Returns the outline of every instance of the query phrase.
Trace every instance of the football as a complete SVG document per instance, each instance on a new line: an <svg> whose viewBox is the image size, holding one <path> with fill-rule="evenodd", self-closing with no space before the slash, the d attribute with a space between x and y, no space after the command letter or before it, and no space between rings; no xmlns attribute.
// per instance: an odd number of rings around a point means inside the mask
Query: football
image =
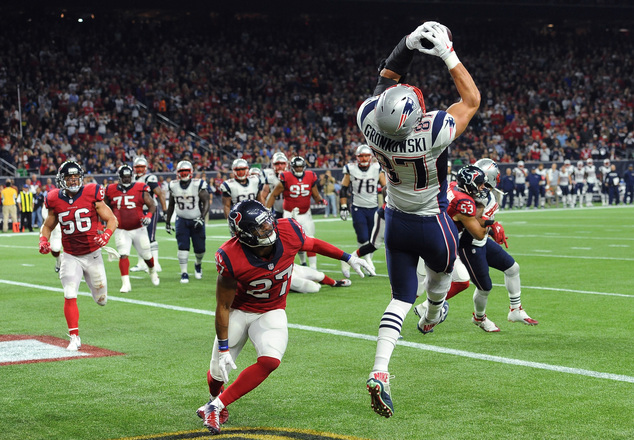
<svg viewBox="0 0 634 440"><path fill-rule="evenodd" d="M421 39L421 44L423 48L429 49L433 48L433 43L428 40L424 38ZM447 31L448 35L450 41L453 41L453 38L452 33L448 27L443 25L441 26L444 26Z"/></svg>

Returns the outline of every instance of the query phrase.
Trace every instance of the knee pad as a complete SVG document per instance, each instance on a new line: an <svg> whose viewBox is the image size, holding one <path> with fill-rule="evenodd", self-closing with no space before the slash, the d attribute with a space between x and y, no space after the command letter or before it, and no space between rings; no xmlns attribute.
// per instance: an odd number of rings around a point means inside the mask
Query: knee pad
<svg viewBox="0 0 634 440"><path fill-rule="evenodd" d="M63 287L64 293L64 298L67 299L76 299L78 295L78 289L76 284L74 283L68 283Z"/></svg>
<svg viewBox="0 0 634 440"><path fill-rule="evenodd" d="M180 264L187 264L189 255L189 251L185 250L178 250L177 253L177 257Z"/></svg>
<svg viewBox="0 0 634 440"><path fill-rule="evenodd" d="M275 370L280 364L282 362L278 359L271 357L266 356L262 356L257 358L257 364L264 368L269 374Z"/></svg>
<svg viewBox="0 0 634 440"><path fill-rule="evenodd" d="M516 261L510 268L504 271L504 274L507 276L511 277L519 275L520 269L520 267L518 263Z"/></svg>
<svg viewBox="0 0 634 440"><path fill-rule="evenodd" d="M440 272L436 272L428 268L427 269L427 274L426 287L428 299L435 302L442 301L445 297L451 285L451 275Z"/></svg>

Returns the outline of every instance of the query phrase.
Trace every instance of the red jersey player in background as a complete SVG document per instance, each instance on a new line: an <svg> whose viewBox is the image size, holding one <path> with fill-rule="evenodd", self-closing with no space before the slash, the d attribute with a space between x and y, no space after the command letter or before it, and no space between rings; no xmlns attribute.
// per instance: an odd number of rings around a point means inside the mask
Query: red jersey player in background
<svg viewBox="0 0 634 440"><path fill-rule="evenodd" d="M141 181L133 182L133 168L124 164L118 168L119 183L107 185L105 195L105 201L111 208L119 223L119 228L115 234L115 241L119 258L119 266L122 282L121 293L131 292L131 286L129 274L130 266L129 256L132 244L148 267L152 284L158 286L160 282L151 250L147 229L156 213L157 206L150 194L150 187ZM143 206L147 206L147 213L144 214Z"/></svg>
<svg viewBox="0 0 634 440"><path fill-rule="evenodd" d="M295 255L301 250L312 251L331 258L347 261L358 274L363 278L362 268L372 272L367 262L319 239L308 237L294 219L275 219L271 212L255 200L246 200L234 205L228 219L233 237L218 249L215 257L218 274L216 286L217 302L215 320L216 337L209 370L207 375L210 394L210 401L196 411L212 434L220 433L220 426L229 417L226 407L258 386L278 367L285 352L288 340L287 317L285 311L287 294L290 287ZM236 367L234 360L250 338L258 355L256 363L243 370L232 384L222 391L223 385L229 381L229 372Z"/></svg>
<svg viewBox="0 0 634 440"><path fill-rule="evenodd" d="M318 179L315 173L310 170L306 170L307 165L305 159L299 156L296 156L290 159L290 171L282 172L279 177L279 182L266 199L266 207L271 210L278 195L283 193L283 218L294 218L302 227L308 237L314 237L315 233L315 227L310 207L311 195L318 204L327 204L326 200L320 195L316 184ZM306 256L308 256L308 264L312 269L317 269L316 253L312 252L299 252L300 263L304 266L306 265Z"/></svg>
<svg viewBox="0 0 634 440"><path fill-rule="evenodd" d="M49 241L52 231L58 223L61 224L63 252L61 258L60 277L64 292L64 313L69 330L70 342L66 349L76 351L81 347L78 325L79 315L77 304L78 289L83 276L96 304L103 306L107 301L107 280L100 247L105 246L118 225L117 219L108 206L104 202L104 190L102 186L93 183L83 186L84 171L76 161L66 161L60 166L57 176L57 184L58 188L48 193L45 202L48 214L41 231L39 253L46 254L52 250ZM97 233L102 221L106 222L106 229L102 234Z"/></svg>

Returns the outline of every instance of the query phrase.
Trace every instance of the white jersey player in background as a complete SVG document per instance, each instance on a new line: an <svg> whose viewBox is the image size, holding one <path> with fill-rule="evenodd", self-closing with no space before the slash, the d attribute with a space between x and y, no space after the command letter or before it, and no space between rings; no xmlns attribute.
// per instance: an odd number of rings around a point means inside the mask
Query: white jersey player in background
<svg viewBox="0 0 634 440"><path fill-rule="evenodd" d="M562 208L572 207L572 196L570 190L571 183L572 179L572 167L569 160L565 159L563 164L559 171L559 187L561 191L562 195Z"/></svg>
<svg viewBox="0 0 634 440"><path fill-rule="evenodd" d="M520 160L515 167L512 172L515 179L516 205L520 209L525 206L526 196L526 180L528 173L524 166L524 162Z"/></svg>
<svg viewBox="0 0 634 440"><path fill-rule="evenodd" d="M599 171L602 184L601 187L601 200L603 206L607 206L609 202L609 192L607 184L605 182L605 178L611 171L611 164L609 159L604 159L603 165L599 167Z"/></svg>
<svg viewBox="0 0 634 440"><path fill-rule="evenodd" d="M596 168L591 157L586 160L585 171L587 188L586 195L586 206L590 207L593 206L593 197L595 192L597 188L597 175Z"/></svg>
<svg viewBox="0 0 634 440"><path fill-rule="evenodd" d="M340 218L345 221L351 213L359 249L370 241L370 235L374 225L374 217L379 206L378 197L378 186L385 188L386 184L385 174L378 163L372 160L372 149L366 144L358 146L355 152L356 163L346 164L343 169L343 178L341 183L340 204ZM350 275L350 266L342 261L342 273L347 279ZM374 265L372 261L372 252L362 256L374 270ZM352 204L348 209L348 200L351 196Z"/></svg>
<svg viewBox="0 0 634 440"><path fill-rule="evenodd" d="M206 235L204 219L209 210L209 194L205 180L192 178L193 174L192 164L185 160L178 163L176 171L177 179L169 182L169 204L166 219L166 231L171 234L171 223L172 213L176 213L175 229L178 246L177 256L181 271L181 283L189 283L188 263L190 248L190 239L193 246L196 260L195 265L195 279L202 279L202 262L206 249L205 241Z"/></svg>
<svg viewBox="0 0 634 440"><path fill-rule="evenodd" d="M263 198L266 199L268 195L277 185L280 181L279 178L280 174L288 170L288 159L284 153L280 152L277 152L273 154L271 161L273 167L264 170L264 175L267 184L263 190ZM272 208L275 218L283 218L283 194L281 193L276 197Z"/></svg>
<svg viewBox="0 0 634 440"><path fill-rule="evenodd" d="M157 202L157 215L152 216L151 222L147 227L147 231L150 242L150 248L155 265L155 269L158 273L162 270L159 261L159 247L156 238L156 229L159 217L158 210L159 206L164 214L167 209L165 195L160 185L156 176L148 173L148 163L146 158L142 156L138 156L133 160L134 178L134 182L141 182L147 184L150 188L155 202ZM131 272L142 271L150 271L143 259L139 258L136 266L130 268ZM147 207L144 207L144 213L147 213Z"/></svg>
<svg viewBox="0 0 634 440"><path fill-rule="evenodd" d="M391 298L380 320L373 368L366 383L373 410L381 416L390 417L395 413L390 393L389 363L406 316L416 299L418 284L416 271L419 258L423 258L427 267L426 286L428 308L416 326L424 334L430 334L435 327L447 318L448 304L445 299L451 283L451 275L456 257L458 232L455 224L446 211L448 206L447 193L448 145L464 132L480 105L480 93L471 76L454 52L452 40L446 27L437 22L426 22L401 40L380 68L380 75L373 96L362 103L357 113L357 124L387 177L387 206L385 210L385 239L386 259L391 288ZM399 83L417 52L440 57L447 66L460 98L445 111L426 111L422 91L416 87ZM424 380L416 385L425 387Z"/></svg>
<svg viewBox="0 0 634 440"><path fill-rule="evenodd" d="M583 207L583 202L585 198L586 192L585 183L585 169L583 161L579 160L576 166L573 171L572 178L574 182L574 188L572 198L572 207L576 206L578 201L579 207Z"/></svg>
<svg viewBox="0 0 634 440"><path fill-rule="evenodd" d="M261 191L263 187L263 182L258 175L250 175L250 171L248 163L245 159L235 159L232 164L233 178L227 180L221 185L223 208L225 218L227 219L231 208L240 201L249 199L263 202Z"/></svg>

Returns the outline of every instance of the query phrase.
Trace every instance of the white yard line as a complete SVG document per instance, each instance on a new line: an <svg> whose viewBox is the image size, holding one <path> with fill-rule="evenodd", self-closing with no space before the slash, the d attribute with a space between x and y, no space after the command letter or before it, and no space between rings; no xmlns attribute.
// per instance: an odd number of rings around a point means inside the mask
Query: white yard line
<svg viewBox="0 0 634 440"><path fill-rule="evenodd" d="M572 374L616 381L634 383L634 377L630 376L607 373L535 362L471 352L400 340L396 344L417 349L487 361ZM211 316L216 314L211 311L170 305L113 296L109 296L107 300L177 311L193 313ZM376 341L377 337L375 336L324 328L288 323L289 328L369 341ZM59 288L5 280L0 280L0 284L31 288L56 292L63 292L63 288ZM79 291L79 295L91 297L90 293Z"/></svg>

